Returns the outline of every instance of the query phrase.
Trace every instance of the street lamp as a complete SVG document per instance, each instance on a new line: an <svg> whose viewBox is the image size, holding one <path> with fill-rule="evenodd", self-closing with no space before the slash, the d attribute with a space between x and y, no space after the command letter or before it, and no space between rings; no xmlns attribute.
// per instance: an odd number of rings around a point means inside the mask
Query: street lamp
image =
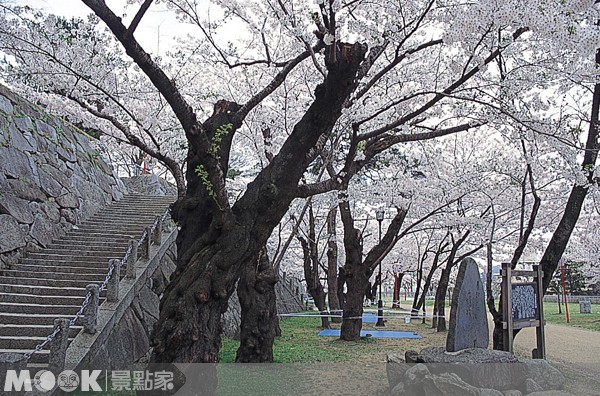
<svg viewBox="0 0 600 396"><path fill-rule="evenodd" d="M379 262L379 294L377 320L376 327L385 327L383 315L382 287L382 276L381 259ZM376 220L378 221L379 229L379 243L381 243L382 220L383 222L385 212L384 209L378 209L376 212Z"/></svg>

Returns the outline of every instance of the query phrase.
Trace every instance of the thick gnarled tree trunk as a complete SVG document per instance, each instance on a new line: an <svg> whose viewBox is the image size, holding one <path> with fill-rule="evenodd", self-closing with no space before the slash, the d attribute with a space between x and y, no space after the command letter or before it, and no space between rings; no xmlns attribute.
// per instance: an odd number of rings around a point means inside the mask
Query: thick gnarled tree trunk
<svg viewBox="0 0 600 396"><path fill-rule="evenodd" d="M354 223L347 199L342 199L339 206L344 229L344 245L346 257L344 268L344 275L347 287L347 292L345 298L340 338L346 341L357 341L360 337L360 333L362 326L363 303L365 294L369 284L369 279L373 271L368 268L364 268L362 255L363 251L363 244L361 232L354 227Z"/></svg>
<svg viewBox="0 0 600 396"><path fill-rule="evenodd" d="M297 124L279 152L248 186L243 196L230 208L224 191L219 190L220 183L211 172L208 184L201 168L214 165L208 154L209 146L190 144L187 175L188 189L186 196L178 201L173 210L173 218L182 227L177 242L179 255L176 269L162 299L160 314L153 337L153 362L217 362L221 339L220 319L243 268L247 265L254 265L269 236L284 215L298 192L298 183L312 159L308 154L322 137L330 133L341 113L342 106L356 86L356 75L367 48L360 44L354 44L349 57L337 57L335 62L327 64L329 72L323 83L316 88L314 101ZM230 150L221 143L219 151L221 167L216 169L223 175L227 174L225 160ZM189 135L192 141L202 128L191 125ZM233 127L229 137L238 124L235 112L224 114L233 119ZM227 123L218 121L214 130Z"/></svg>
<svg viewBox="0 0 600 396"><path fill-rule="evenodd" d="M265 248L260 253L259 257L254 265L244 265L237 288L237 292L241 308L241 321L240 346L236 355L236 363L261 363L273 361L273 342L277 334L278 324L275 285L278 279Z"/></svg>
<svg viewBox="0 0 600 396"><path fill-rule="evenodd" d="M380 260L384 257L386 253L397 241L396 237L404 221L408 210L398 208L397 213L380 242L371 249L363 261L363 244L361 231L354 227L354 221L346 194L341 192L339 207L344 230L344 245L346 256L344 271L347 287L347 292L344 307L340 339L347 341L356 341L360 339L360 332L362 327L363 302L369 283L369 279Z"/></svg>

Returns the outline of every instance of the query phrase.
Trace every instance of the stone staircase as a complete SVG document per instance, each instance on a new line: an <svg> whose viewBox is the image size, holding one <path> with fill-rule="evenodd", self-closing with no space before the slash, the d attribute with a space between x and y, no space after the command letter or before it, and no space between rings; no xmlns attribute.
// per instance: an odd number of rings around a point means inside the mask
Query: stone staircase
<svg viewBox="0 0 600 396"><path fill-rule="evenodd" d="M121 259L127 251L129 240L140 238L145 228L152 225L157 216L162 216L169 204L176 199L172 196L127 195L119 202L106 207L71 231L53 242L44 249L26 254L18 263L7 269L0 270L0 353L13 353L24 354L32 351L53 332L53 323L56 318L72 318L77 314L86 295L86 285L93 283L100 285L104 281L108 271L108 263L110 259ZM29 363L35 365L44 365L48 363L49 351L48 346L31 356ZM77 323L69 328L69 339L74 338L82 327ZM106 292L101 292L100 297L100 304L104 301ZM121 271L123 277L126 271Z"/></svg>

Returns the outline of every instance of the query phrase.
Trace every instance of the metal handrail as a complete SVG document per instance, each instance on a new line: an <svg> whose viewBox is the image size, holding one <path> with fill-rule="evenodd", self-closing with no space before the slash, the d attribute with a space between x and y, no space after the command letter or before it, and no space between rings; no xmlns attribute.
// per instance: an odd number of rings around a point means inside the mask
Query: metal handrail
<svg viewBox="0 0 600 396"><path fill-rule="evenodd" d="M20 361L24 360L29 361L32 356L44 348L49 342L53 341L60 332L60 328L56 327L52 333L47 336L45 340L40 343L31 351L24 354ZM159 219L161 223L168 217L169 211L168 207L163 213L162 217L157 217L153 223L150 230L150 236L146 228L136 243L138 247L142 245L146 237L151 238L151 235L159 224ZM78 311L69 322L69 326L73 326L76 322L83 314L83 312L89 304L91 297L91 292L88 291ZM106 290L115 268L114 261L109 266L108 271L103 282L102 283L99 288L99 292ZM130 244L121 260L117 260L120 268L128 259L132 252L132 245Z"/></svg>

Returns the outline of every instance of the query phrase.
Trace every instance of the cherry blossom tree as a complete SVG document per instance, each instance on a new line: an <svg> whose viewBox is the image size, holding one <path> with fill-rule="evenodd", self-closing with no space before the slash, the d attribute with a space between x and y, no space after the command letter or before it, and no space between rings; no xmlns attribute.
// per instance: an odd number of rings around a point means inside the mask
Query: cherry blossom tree
<svg viewBox="0 0 600 396"><path fill-rule="evenodd" d="M153 1L130 1L136 6L132 18L122 18L102 0L82 0L95 15L65 30L56 16L43 19L12 9L4 18L0 32L1 50L15 57L16 66L7 73L39 94L58 95L108 124L115 136L160 159L176 178L180 196L171 213L180 226L177 267L161 303L160 317L153 338L154 362L217 362L220 343L220 318L242 273L248 281L245 297L259 293L259 271L270 271L264 260L264 245L295 199L335 190L347 190L351 181L397 146L467 131L481 126L526 125L528 131L553 139L563 138L562 119L545 116L555 108L540 92L560 79L588 83L595 80L595 65L588 59L598 46L597 10L591 0L568 2L540 0L465 3L457 1L413 0L409 2L320 0L313 3L291 0L215 1L219 16L209 19L201 2L170 0L164 2L183 22L197 29L198 35L189 37L168 60L147 52L136 39L136 30ZM263 163L234 197L230 194L232 162L240 143L254 142L263 154L252 154ZM158 137L169 136L182 142L185 160L169 155ZM270 347L237 353L242 361L270 361ZM219 37L235 24L244 32L229 45ZM346 238L357 240L347 211L341 207ZM245 305L251 317L268 316L269 306ZM323 179L311 177L310 168L319 163L327 171ZM596 163L586 152L585 170ZM398 205L398 224L408 208ZM370 251L379 259L385 249L376 247ZM393 226L383 239L396 238ZM357 251L346 252L346 262ZM260 341L272 344L272 335Z"/></svg>

